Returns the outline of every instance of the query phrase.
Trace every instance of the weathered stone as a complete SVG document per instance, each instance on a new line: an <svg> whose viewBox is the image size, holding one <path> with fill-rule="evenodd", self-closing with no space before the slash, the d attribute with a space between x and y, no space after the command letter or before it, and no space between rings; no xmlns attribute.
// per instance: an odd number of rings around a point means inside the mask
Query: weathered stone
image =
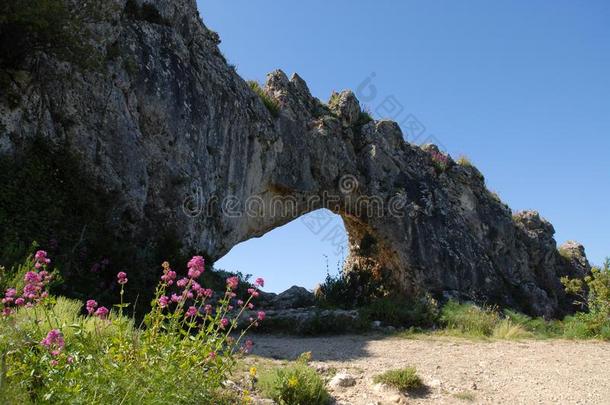
<svg viewBox="0 0 610 405"><path fill-rule="evenodd" d="M286 309L265 309L266 314L265 321L261 323L261 328L263 332L278 332L302 334L311 334L358 332L362 331L362 325L359 312L355 310L329 309L322 310L314 307L308 308ZM240 326L244 327L248 325L250 318L255 319L258 311L245 311L240 321Z"/></svg>
<svg viewBox="0 0 610 405"><path fill-rule="evenodd" d="M354 386L356 383L356 379L352 375L345 373L341 372L333 376L329 382L329 386L332 388L344 388Z"/></svg>
<svg viewBox="0 0 610 405"><path fill-rule="evenodd" d="M273 307L279 309L288 309L308 307L314 305L314 294L303 287L293 286L292 287L276 296L273 298L272 303Z"/></svg>
<svg viewBox="0 0 610 405"><path fill-rule="evenodd" d="M404 141L398 124L387 121L362 123L359 104L352 92L337 93L327 107L311 96L304 81L296 75L290 80L279 70L270 75L263 91L278 102L281 113L276 117L227 63L218 48L219 37L200 22L194 0L153 0L168 26L127 19L122 13L124 0L112 0L118 7L108 21L91 25L100 50L117 43L120 56L106 60L103 70L80 72L65 63L43 60L45 68L61 79L12 89L25 93L16 109L0 93L0 153L12 155L38 134L51 142L66 142L82 158L83 170L93 174L92 182L114 197L107 216L118 232L144 244L151 238L151 229L168 224L178 232L185 246L217 260L238 243L263 234L315 209L327 208L343 217L350 241L347 267L389 275L393 288L405 294L427 292L513 307L534 315L558 316L572 307L558 279L564 275L582 275L590 269L582 251L575 260L563 258L556 248L551 225L534 212L515 215L486 189L482 175L474 168L451 164L439 173L431 157L432 146L421 148Z"/></svg>

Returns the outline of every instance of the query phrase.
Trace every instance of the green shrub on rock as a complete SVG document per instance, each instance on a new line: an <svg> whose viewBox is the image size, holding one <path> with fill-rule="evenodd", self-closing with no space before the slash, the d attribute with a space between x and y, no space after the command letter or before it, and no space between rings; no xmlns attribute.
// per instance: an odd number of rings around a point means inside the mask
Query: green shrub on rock
<svg viewBox="0 0 610 405"><path fill-rule="evenodd" d="M252 80L247 82L250 88L258 95L265 106L270 113L274 117L278 117L280 112L280 106L278 102L267 93L265 91L260 85L257 81Z"/></svg>

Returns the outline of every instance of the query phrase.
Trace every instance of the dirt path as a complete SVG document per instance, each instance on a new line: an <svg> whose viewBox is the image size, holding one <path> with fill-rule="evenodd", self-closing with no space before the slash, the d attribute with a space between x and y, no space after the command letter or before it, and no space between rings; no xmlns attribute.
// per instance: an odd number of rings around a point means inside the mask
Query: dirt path
<svg viewBox="0 0 610 405"><path fill-rule="evenodd" d="M345 336L322 338L305 338L266 336L255 336L255 354L276 359L293 359L302 352L311 351L313 356L312 365L322 370L328 369L347 372L357 378L356 386L332 390L333 397L341 404L383 404L387 403L438 404L492 403L513 404L610 404L610 344L599 342L578 342L558 340L544 341L521 341L475 342L458 339L439 338L408 339L393 337L358 336ZM414 365L429 389L425 392L415 395L399 397L395 392L380 389L371 381L374 375L389 369Z"/></svg>

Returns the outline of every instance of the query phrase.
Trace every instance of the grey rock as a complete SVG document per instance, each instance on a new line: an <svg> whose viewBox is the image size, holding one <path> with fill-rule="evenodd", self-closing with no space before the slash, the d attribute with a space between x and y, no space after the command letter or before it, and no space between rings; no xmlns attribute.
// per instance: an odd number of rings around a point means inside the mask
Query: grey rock
<svg viewBox="0 0 610 405"><path fill-rule="evenodd" d="M308 308L286 309L265 309L265 320L260 323L263 332L287 332L299 334L314 331L317 333L334 332L355 332L360 331L360 313L356 310L329 309L323 310L313 307ZM240 327L244 327L248 325L251 319L256 319L257 315L257 310L252 311L244 311L243 315L240 319Z"/></svg>
<svg viewBox="0 0 610 405"><path fill-rule="evenodd" d="M275 296L271 302L273 307L277 309L287 309L302 308L312 306L315 302L313 293L302 287L296 286L292 286L292 287L276 296Z"/></svg>
<svg viewBox="0 0 610 405"><path fill-rule="evenodd" d="M119 7L106 22L90 24L100 50L116 42L121 54L98 71L80 71L65 63L43 58L43 68L62 80L32 86L25 79L21 88L11 89L25 94L17 107L12 107L3 92L0 96L0 154L14 154L38 134L53 144L67 141L82 161L82 171L91 174L91 183L112 197L107 215L117 232L143 244L150 242L151 230L161 224L173 227L181 237L185 248L197 250L215 261L240 242L256 237L319 208L328 208L342 217L350 238L346 271L371 271L389 274L388 285L405 295L429 292L437 298L450 291L456 298L506 305L533 315L558 316L571 310L571 300L565 293L558 278L565 275L584 275L590 268L582 249L568 248L578 256L567 258L558 253L551 225L535 212L515 214L486 188L482 174L475 168L454 164L450 158L446 172L438 173L431 156L434 146L422 148L406 142L398 125L390 121L372 122L359 126L360 108L354 93L346 91L334 96L328 107L312 96L303 79L276 71L269 76L264 91L279 103L279 116L272 115L260 98L228 64L218 48L219 37L201 23L194 0L153 0L169 26L129 20L122 14L123 0L110 0Z"/></svg>
<svg viewBox="0 0 610 405"><path fill-rule="evenodd" d="M356 384L356 380L351 374L341 372L334 375L328 383L331 388L344 388L353 386Z"/></svg>

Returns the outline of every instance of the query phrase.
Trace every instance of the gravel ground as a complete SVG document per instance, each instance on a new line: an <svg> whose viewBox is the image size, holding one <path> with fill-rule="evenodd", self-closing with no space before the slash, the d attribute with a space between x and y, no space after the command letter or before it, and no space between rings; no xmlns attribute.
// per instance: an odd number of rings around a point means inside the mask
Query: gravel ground
<svg viewBox="0 0 610 405"><path fill-rule="evenodd" d="M338 404L375 404L398 403L421 404L458 404L473 403L516 404L610 404L610 343L591 341L544 340L479 342L453 338L428 338L408 339L396 337L368 336L348 336L305 338L278 336L256 336L254 354L275 359L295 359L301 352L312 351L312 365L329 376L336 371L344 371L356 377L356 386L332 389L331 393ZM372 381L373 376L386 370L415 365L427 388L415 394L401 394L393 390L377 386Z"/></svg>

